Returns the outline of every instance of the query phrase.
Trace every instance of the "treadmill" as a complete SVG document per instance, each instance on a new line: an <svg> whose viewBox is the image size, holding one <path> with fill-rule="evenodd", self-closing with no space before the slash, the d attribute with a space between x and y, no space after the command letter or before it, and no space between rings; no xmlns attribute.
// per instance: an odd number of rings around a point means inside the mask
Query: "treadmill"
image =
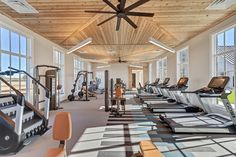
<svg viewBox="0 0 236 157"><path fill-rule="evenodd" d="M165 85L167 86L161 86L159 87L159 91L160 91L165 100L164 101L168 99L169 100L172 102L175 102L176 97L173 95L174 91L181 91L183 87L184 88L187 88L188 79L187 77L183 77L181 78L180 78L178 82L177 83L177 84L171 86ZM142 101L145 102L147 101L156 103L156 101L160 101L158 97L151 97L145 98L146 97L142 98ZM172 92L169 91L172 90Z"/></svg>
<svg viewBox="0 0 236 157"><path fill-rule="evenodd" d="M164 83L158 84L154 87L152 87L156 89L154 89L155 93L144 93L141 95L139 95L140 100L142 101L148 99L153 99L151 98L156 99L165 99L169 97L166 95L165 94L161 89L162 88L167 87L170 80L170 78L164 78L166 79L162 82Z"/></svg>
<svg viewBox="0 0 236 157"><path fill-rule="evenodd" d="M197 113L188 113L190 112L184 113L186 114L176 112L172 113L168 113L168 112L160 114L159 117L163 122L165 118L174 118L178 117L179 119L179 117L192 116L202 115L203 114L209 112L204 106L204 104L200 103L202 102L199 96L200 95L197 95L201 90L203 92L204 91L206 92L210 90L214 90L215 89L211 89L211 81L212 81L211 79L209 83L208 83L207 87L204 87L195 91L183 91L180 93L192 94L196 94L201 107L202 109L202 111L200 111ZM189 103L190 105L191 103L188 99Z"/></svg>
<svg viewBox="0 0 236 157"><path fill-rule="evenodd" d="M160 80L160 78L158 78L155 80L156 81L150 84L146 84L145 86L146 90L145 89L146 92L136 94L136 96L140 98L140 97L144 97L155 96L159 94L157 89L156 88L156 87L158 84ZM141 84L139 82L139 84L141 88Z"/></svg>
<svg viewBox="0 0 236 157"><path fill-rule="evenodd" d="M204 109L207 113L199 115L193 116L185 116L170 118L164 118L164 121L169 125L173 132L178 133L213 133L232 134L236 133L236 115L227 97L231 94L231 92L224 89L229 81L229 77L225 76L220 76L218 77L213 77L210 82L208 86L208 87L203 88L194 92L197 96ZM210 112L211 110L210 106L204 105L202 99L206 99L204 98L212 98L221 99L224 106L226 110L229 114L229 117L227 116L222 115L218 113L212 113Z"/></svg>
<svg viewBox="0 0 236 157"><path fill-rule="evenodd" d="M180 94L186 89L187 89L187 85L188 79L187 77L182 77L178 82L178 84L170 87L168 87L169 91L169 92L172 96L174 100L170 99L168 99L165 101L145 101L150 111L156 113L167 113L165 112L172 113L177 113L175 112L182 113L189 112L193 113L200 112L201 110L198 106L190 105L189 101L188 100L185 96L183 96L185 101L183 101Z"/></svg>

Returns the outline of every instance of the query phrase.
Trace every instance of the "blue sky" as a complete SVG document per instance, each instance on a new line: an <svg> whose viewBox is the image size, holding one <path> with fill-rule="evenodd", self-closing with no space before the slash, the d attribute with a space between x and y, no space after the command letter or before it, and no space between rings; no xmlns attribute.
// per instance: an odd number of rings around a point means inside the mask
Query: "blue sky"
<svg viewBox="0 0 236 157"><path fill-rule="evenodd" d="M10 32L9 30L2 28L1 29L1 38L0 36L1 42L1 50L18 54L25 55L26 55L27 49L27 41L26 37L18 34L14 32ZM1 64L0 64L2 72L3 71L8 70L9 65L10 66L19 69L26 70L26 58L12 55L10 56L9 54L3 53L1 55ZM17 78L17 75L16 76Z"/></svg>
<svg viewBox="0 0 236 157"><path fill-rule="evenodd" d="M225 46L234 46L234 33L235 35L234 31L234 28L231 29L225 32L225 42L224 39L224 33L222 33L217 36L218 46L224 46L224 42L225 44Z"/></svg>

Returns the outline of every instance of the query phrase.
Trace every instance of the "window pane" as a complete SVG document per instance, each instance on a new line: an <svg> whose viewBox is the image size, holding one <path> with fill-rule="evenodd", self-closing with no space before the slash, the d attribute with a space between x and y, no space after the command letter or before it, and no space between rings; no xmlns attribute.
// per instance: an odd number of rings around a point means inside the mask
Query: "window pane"
<svg viewBox="0 0 236 157"><path fill-rule="evenodd" d="M225 43L226 45L224 46L234 46L234 28L231 29L225 32Z"/></svg>
<svg viewBox="0 0 236 157"><path fill-rule="evenodd" d="M26 83L26 79L22 80L21 81L21 88L20 89L23 94L26 94L26 86L27 88ZM25 74L24 76L21 78L25 78Z"/></svg>
<svg viewBox="0 0 236 157"><path fill-rule="evenodd" d="M11 32L11 52L18 53L19 53L19 35L17 33Z"/></svg>
<svg viewBox="0 0 236 157"><path fill-rule="evenodd" d="M220 33L222 34L217 35L217 46L224 46L224 33Z"/></svg>
<svg viewBox="0 0 236 157"><path fill-rule="evenodd" d="M20 68L19 65L19 56L11 56L11 67L18 69ZM19 78L19 74L16 74L12 76L12 77L20 79Z"/></svg>
<svg viewBox="0 0 236 157"><path fill-rule="evenodd" d="M26 60L27 59L22 57L21 60L21 68L19 69L26 71L27 71L26 67L27 65Z"/></svg>
<svg viewBox="0 0 236 157"><path fill-rule="evenodd" d="M226 71L231 72L229 71L234 71L234 60L233 60L229 57L226 56L225 58L226 70Z"/></svg>
<svg viewBox="0 0 236 157"><path fill-rule="evenodd" d="M1 56L1 71L5 71L10 69L7 68L10 66L10 55L2 53ZM5 84L1 82L1 93L4 94L10 93L10 88ZM10 76L2 76L6 81L10 82Z"/></svg>
<svg viewBox="0 0 236 157"><path fill-rule="evenodd" d="M11 56L11 67L18 69L19 69L19 56Z"/></svg>
<svg viewBox="0 0 236 157"><path fill-rule="evenodd" d="M10 35L8 34L10 34L9 30L2 28L1 29L1 49L6 51L10 51L10 41L9 43L10 39Z"/></svg>
<svg viewBox="0 0 236 157"><path fill-rule="evenodd" d="M189 49L187 48L185 48L183 49L178 52L177 65L178 69L177 74L178 78L181 77L188 77L189 73L188 61Z"/></svg>
<svg viewBox="0 0 236 157"><path fill-rule="evenodd" d="M10 69L7 68L10 66L10 55L2 53L1 56L1 71L5 71Z"/></svg>
<svg viewBox="0 0 236 157"><path fill-rule="evenodd" d="M27 48L27 41L26 37L22 36L20 36L20 48L21 54L26 56Z"/></svg>
<svg viewBox="0 0 236 157"><path fill-rule="evenodd" d="M216 70L218 75L224 75L224 56L218 56L216 60Z"/></svg>
<svg viewBox="0 0 236 157"><path fill-rule="evenodd" d="M60 53L60 64L63 65L64 65L64 54L62 53Z"/></svg>

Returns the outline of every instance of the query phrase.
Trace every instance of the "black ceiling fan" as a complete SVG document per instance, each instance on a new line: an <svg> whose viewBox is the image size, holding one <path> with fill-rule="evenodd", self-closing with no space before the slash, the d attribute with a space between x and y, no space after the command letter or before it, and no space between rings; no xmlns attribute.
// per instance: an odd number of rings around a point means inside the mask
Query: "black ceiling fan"
<svg viewBox="0 0 236 157"><path fill-rule="evenodd" d="M120 27L121 21L122 18L129 23L132 27L136 29L137 27L137 25L127 16L136 16L149 17L153 17L154 13L135 12L130 11L149 1L151 0L139 0L135 3L125 8L126 0L118 0L119 3L116 8L109 0L103 0L106 4L110 6L114 11L86 11L84 12L93 13L99 13L110 14L114 14L114 15L98 24L97 26L99 26L107 22L116 17L117 17L117 21L116 30L118 31Z"/></svg>
<svg viewBox="0 0 236 157"><path fill-rule="evenodd" d="M123 60L121 58L120 56L118 62L121 63L127 63L129 61Z"/></svg>

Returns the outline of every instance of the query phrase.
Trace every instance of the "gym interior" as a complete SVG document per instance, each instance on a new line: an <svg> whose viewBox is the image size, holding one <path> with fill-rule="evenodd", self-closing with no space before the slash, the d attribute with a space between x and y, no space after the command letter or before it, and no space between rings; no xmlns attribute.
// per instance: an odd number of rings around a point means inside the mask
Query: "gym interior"
<svg viewBox="0 0 236 157"><path fill-rule="evenodd" d="M236 0L80 0L50 0L46 1L32 0L0 0L0 156L32 157L231 157L236 156L236 116L235 112L236 56Z"/></svg>

